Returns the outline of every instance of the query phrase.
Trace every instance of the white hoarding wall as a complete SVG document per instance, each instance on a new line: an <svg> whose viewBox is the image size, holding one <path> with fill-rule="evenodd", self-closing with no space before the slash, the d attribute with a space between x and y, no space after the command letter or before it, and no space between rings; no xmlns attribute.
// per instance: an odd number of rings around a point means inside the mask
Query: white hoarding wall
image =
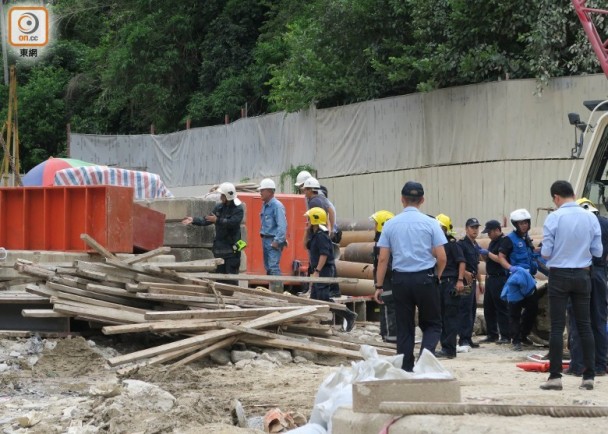
<svg viewBox="0 0 608 434"><path fill-rule="evenodd" d="M542 218L535 224L542 224L544 210L537 210L551 204L548 189L554 179L568 179L575 162L569 158L573 142L573 128L568 124L567 113L577 111L585 118L588 112L582 105L582 100L603 99L608 92L608 83L604 75L556 78L538 97L535 80L514 80L444 89L427 93L402 96L319 110L314 108L293 114L278 113L239 120L230 124L189 130L163 135L110 136L75 134L71 135L71 157L97 163L158 173L175 195L198 195L206 192L206 186L224 181L259 180L265 177L278 178L292 166L307 164L316 169L319 177L330 190L330 198L337 205L340 218L362 218L381 208L399 210L399 190L407 179L416 179L423 183L427 193L425 211L431 214L442 212L452 216L456 226L462 226L467 217L476 216L481 220L506 217L513 208L525 207Z"/></svg>

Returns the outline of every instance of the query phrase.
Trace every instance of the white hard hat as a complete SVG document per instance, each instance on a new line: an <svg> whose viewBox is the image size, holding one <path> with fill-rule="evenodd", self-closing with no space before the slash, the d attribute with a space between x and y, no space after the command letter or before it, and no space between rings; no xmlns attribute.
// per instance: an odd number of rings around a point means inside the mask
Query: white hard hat
<svg viewBox="0 0 608 434"><path fill-rule="evenodd" d="M257 189L258 191L264 189L269 189L276 190L276 186L274 181L272 179L266 178L261 181L259 186Z"/></svg>
<svg viewBox="0 0 608 434"><path fill-rule="evenodd" d="M531 221L531 216L527 209L518 209L513 211L510 215L510 220L514 228L517 229L517 227L516 223L522 221L528 220Z"/></svg>
<svg viewBox="0 0 608 434"><path fill-rule="evenodd" d="M302 187L304 183L307 179L312 178L312 176L310 172L306 171L300 171L297 176L296 178L296 182L294 185L297 187Z"/></svg>
<svg viewBox="0 0 608 434"><path fill-rule="evenodd" d="M310 177L309 178L305 180L303 184L303 188L309 188L316 189L320 189L320 185L319 181L316 178Z"/></svg>
<svg viewBox="0 0 608 434"><path fill-rule="evenodd" d="M241 204L241 202L237 197L236 189L233 183L225 182L220 185L217 190L219 193L225 195L227 200L230 201L234 201L235 205L237 205Z"/></svg>

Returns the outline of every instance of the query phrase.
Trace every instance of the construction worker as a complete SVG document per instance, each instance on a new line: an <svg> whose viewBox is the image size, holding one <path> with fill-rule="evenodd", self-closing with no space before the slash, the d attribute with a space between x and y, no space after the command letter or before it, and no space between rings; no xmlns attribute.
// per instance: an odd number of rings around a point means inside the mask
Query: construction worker
<svg viewBox="0 0 608 434"><path fill-rule="evenodd" d="M440 339L442 349L435 353L436 357L441 358L455 358L457 353L457 339L459 323L459 316L460 298L464 291L464 276L466 264L464 255L461 247L453 235L453 227L450 217L444 214L440 214L435 217L440 225L446 237L447 242L444 246L447 260L446 265L439 284L441 300L442 326L441 338Z"/></svg>
<svg viewBox="0 0 608 434"><path fill-rule="evenodd" d="M505 237L502 231L502 227L499 221L495 220L490 220L485 223L484 229L482 233L487 234L491 241L487 249L480 249L480 253L486 263L486 272L485 289L483 307L487 333L486 338L479 342L486 343L506 344L510 343L509 319L508 306L507 302L501 299L501 294L509 273L500 265L499 258L499 249Z"/></svg>
<svg viewBox="0 0 608 434"><path fill-rule="evenodd" d="M464 275L464 283L468 290L460 296L459 331L459 345L474 348L479 348L479 343L473 341L472 336L476 317L477 303L476 299L478 266L480 258L479 250L480 248L476 240L479 234L479 230L480 224L477 218L469 218L465 223L465 237L458 241L464 255L466 263L466 269Z"/></svg>
<svg viewBox="0 0 608 434"><path fill-rule="evenodd" d="M412 372L414 367L415 325L415 312L418 307L418 322L423 334L420 352L426 349L434 354L441 335L441 302L437 280L441 278L446 262L445 248L446 238L436 221L418 210L424 202L424 189L420 183L408 180L403 187L401 193L401 202L404 207L403 212L386 222L378 243L379 255L374 298L378 303L382 304L381 296L383 291L389 259L392 253L392 271L393 295L396 311L397 333L397 354L403 354L402 370Z"/></svg>
<svg viewBox="0 0 608 434"><path fill-rule="evenodd" d="M220 193L220 202L214 208L210 214L202 218L187 216L181 222L186 225L190 224L201 226L215 225L215 238L213 244L212 250L214 257L224 259L224 264L218 266L216 272L226 274L238 274L241 261L241 251L244 244L241 238L241 225L243 220L244 214L242 203L237 197L236 188L232 183L225 182L218 187L217 192ZM233 280L224 282L227 283L237 285L239 281Z"/></svg>
<svg viewBox="0 0 608 434"><path fill-rule="evenodd" d="M262 239L264 266L268 275L281 275L280 262L282 251L286 244L286 238L287 224L285 208L283 204L274 197L276 188L275 182L271 179L266 178L261 181L258 189L263 202L260 218L261 222L260 235ZM274 292L283 293L283 282L270 282L269 287Z"/></svg>
<svg viewBox="0 0 608 434"><path fill-rule="evenodd" d="M296 178L295 186L302 194L303 192L303 185L306 180L312 177L311 173L305 170L299 172Z"/></svg>
<svg viewBox="0 0 608 434"><path fill-rule="evenodd" d="M591 279L590 319L595 345L595 376L606 375L608 340L606 330L606 326L608 319L608 307L606 301L607 288L606 261L608 253L608 218L599 215L599 211L589 199L582 198L575 201L578 205L596 215L600 225L603 250L601 257L592 257ZM582 375L584 367L581 341L578 332L572 305L570 302L568 306L569 326L569 335L568 340L571 358L569 368L565 373L575 375Z"/></svg>
<svg viewBox="0 0 608 434"><path fill-rule="evenodd" d="M313 207L305 213L311 229L311 237L309 238L307 247L309 251L310 259L310 264L313 271L312 277L336 277L336 271L333 249L333 245L330 239L327 226L327 214L324 209L317 207ZM333 301L330 295L330 284L316 282L312 284L311 298L324 301ZM335 310L335 315L343 320L343 325L342 330L349 333L354 327L357 314L349 310L344 311L340 310Z"/></svg>
<svg viewBox="0 0 608 434"><path fill-rule="evenodd" d="M316 207L324 209L328 217L328 222L327 226L331 239L331 237L335 223L335 214L326 197L319 193L321 187L318 180L316 178L310 177L304 181L302 188L307 201L307 208L310 209Z"/></svg>
<svg viewBox="0 0 608 434"><path fill-rule="evenodd" d="M384 282L385 282L381 297L383 304L380 305L380 333L384 341L394 343L396 342L396 333L395 310L392 289L392 255L390 255L388 264ZM378 262L379 248L377 244L382 232L385 223L395 216L390 211L382 210L376 212L368 218L375 223L375 244L373 250L373 261L374 269L373 273L375 285L377 283L376 274L378 266Z"/></svg>
<svg viewBox="0 0 608 434"><path fill-rule="evenodd" d="M499 247L499 264L511 274L521 268L526 269L533 277L536 273L538 268L534 255L534 245L528 234L531 224L531 214L525 209L516 209L510 215L510 220L514 230L506 236ZM538 311L538 296L536 290L527 297L515 302L509 302L510 332L514 351L522 351L522 345L533 346L532 342L528 337L532 330Z"/></svg>

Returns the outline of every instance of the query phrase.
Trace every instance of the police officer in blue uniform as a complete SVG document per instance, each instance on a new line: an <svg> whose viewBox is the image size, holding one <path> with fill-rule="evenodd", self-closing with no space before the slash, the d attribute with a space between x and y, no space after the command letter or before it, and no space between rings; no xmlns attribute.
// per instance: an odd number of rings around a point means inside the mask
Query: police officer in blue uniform
<svg viewBox="0 0 608 434"><path fill-rule="evenodd" d="M437 221L420 212L419 208L424 202L424 188L419 182L409 181L403 186L401 193L401 202L404 207L403 212L386 222L378 243L379 250L378 268L376 275L376 284L375 299L380 305L389 258L393 256L392 271L393 295L396 311L397 341L397 354L403 354L402 370L412 372L414 367L415 325L415 312L418 307L418 322L423 334L420 352L425 349L434 353L441 334L441 304L438 283L446 264L446 255L444 245L448 242Z"/></svg>

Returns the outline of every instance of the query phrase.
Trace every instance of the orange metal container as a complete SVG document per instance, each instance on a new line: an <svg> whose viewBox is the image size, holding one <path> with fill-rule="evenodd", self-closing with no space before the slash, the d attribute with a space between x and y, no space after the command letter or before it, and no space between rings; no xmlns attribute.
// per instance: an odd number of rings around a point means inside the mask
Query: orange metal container
<svg viewBox="0 0 608 434"><path fill-rule="evenodd" d="M148 251L153 250L162 246L164 241L165 218L165 214L137 204L133 202L133 241L132 245L135 252Z"/></svg>
<svg viewBox="0 0 608 434"><path fill-rule="evenodd" d="M287 237L288 245L284 249L281 257L280 268L283 275L298 275L300 269L308 269L308 253L303 244L304 235L306 228L306 218L303 214L307 211L305 199L302 195L286 194L276 194L275 197L285 206L287 222ZM263 203L258 193L239 193L238 197L246 205L246 219L245 223L248 235L246 252L247 260L247 274L263 275L267 272L264 267L262 241L259 234L261 226L260 217Z"/></svg>
<svg viewBox="0 0 608 434"><path fill-rule="evenodd" d="M15 250L88 251L88 247L80 238L81 233L86 233L112 252L130 253L133 249L133 191L132 187L108 186L96 186L29 187L9 188L0 188L0 246Z"/></svg>

